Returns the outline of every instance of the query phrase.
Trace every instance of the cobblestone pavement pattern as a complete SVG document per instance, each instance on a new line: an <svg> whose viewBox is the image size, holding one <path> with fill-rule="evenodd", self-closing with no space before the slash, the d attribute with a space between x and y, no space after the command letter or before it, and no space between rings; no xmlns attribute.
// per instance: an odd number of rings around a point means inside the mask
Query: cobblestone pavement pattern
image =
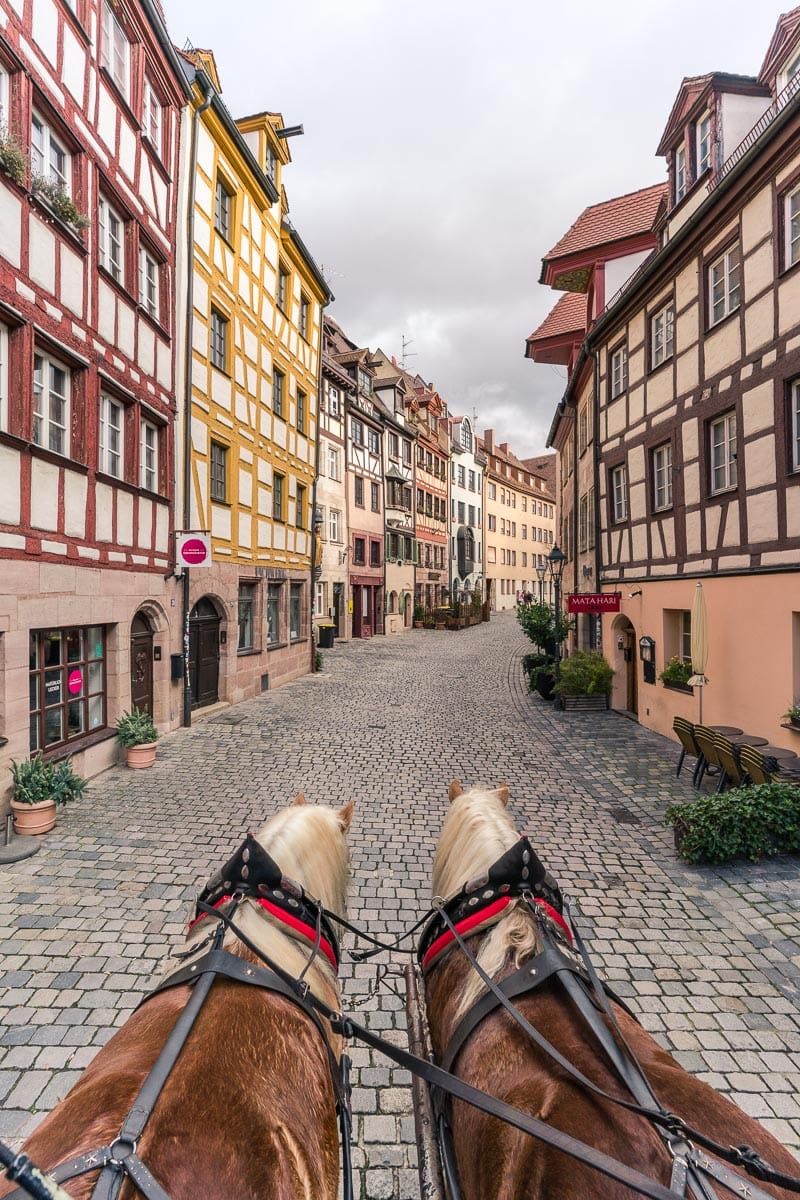
<svg viewBox="0 0 800 1200"><path fill-rule="evenodd" d="M800 1143L800 885L796 858L714 868L688 868L678 861L662 816L667 803L694 795L687 771L675 780L675 745L614 713L562 714L526 693L519 658L530 648L512 616L459 632L414 631L397 638L353 643L325 653L324 671L162 739L156 765L145 773L116 768L95 781L85 799L63 812L37 856L0 870L0 1135L16 1144L63 1095L144 994L162 956L181 942L190 899L243 836L300 789L314 802L337 803L355 797L350 918L377 933L394 934L427 906L431 862L452 776L466 784L509 782L512 813L562 884L597 964L650 1030L686 1068L725 1092L796 1151ZM411 1200L419 1195L408 1077L373 1052L354 1046L355 1151L361 1200ZM403 1040L402 977L386 972L376 990L374 963L345 967L345 1005L388 1036Z"/></svg>

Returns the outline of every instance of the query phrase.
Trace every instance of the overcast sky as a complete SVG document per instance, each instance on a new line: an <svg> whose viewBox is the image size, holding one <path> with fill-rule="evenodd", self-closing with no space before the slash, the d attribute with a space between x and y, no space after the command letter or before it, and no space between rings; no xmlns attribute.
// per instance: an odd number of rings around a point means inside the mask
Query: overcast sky
<svg viewBox="0 0 800 1200"><path fill-rule="evenodd" d="M712 70L757 74L782 7L739 0L673 0L666 6L643 0L566 0L545 4L538 0L303 0L272 4L267 0L163 0L172 40L214 50L226 104L235 117L264 110L280 111L288 125L303 123L306 134L289 142L293 161L283 175L292 219L337 296L331 312L354 342L401 357L403 338L408 342L406 366L434 383L455 414L477 414L477 429L492 427L520 458L543 452L554 409L565 387L564 370L524 360L525 340L560 296L537 283L542 257L586 206L663 180L666 164L654 154L682 78Z"/></svg>

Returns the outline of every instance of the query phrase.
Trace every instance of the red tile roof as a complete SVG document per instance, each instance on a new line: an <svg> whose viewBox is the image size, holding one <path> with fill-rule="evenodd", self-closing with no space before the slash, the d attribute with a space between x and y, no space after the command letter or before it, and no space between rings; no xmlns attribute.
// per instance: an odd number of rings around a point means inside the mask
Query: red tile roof
<svg viewBox="0 0 800 1200"><path fill-rule="evenodd" d="M668 185L666 181L586 208L566 233L546 255L544 261L552 260L651 231L661 202L668 194Z"/></svg>
<svg viewBox="0 0 800 1200"><path fill-rule="evenodd" d="M585 294L577 292L565 292L538 328L528 337L527 342L560 336L571 333L585 332L587 317L587 298Z"/></svg>

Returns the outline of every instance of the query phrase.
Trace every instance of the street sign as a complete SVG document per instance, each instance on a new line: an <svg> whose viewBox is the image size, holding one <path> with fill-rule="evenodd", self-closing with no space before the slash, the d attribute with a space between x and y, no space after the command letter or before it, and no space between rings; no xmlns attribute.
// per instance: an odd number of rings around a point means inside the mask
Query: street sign
<svg viewBox="0 0 800 1200"><path fill-rule="evenodd" d="M567 598L567 608L569 613L589 613L620 612L621 593L616 592L607 594L595 593L569 594Z"/></svg>
<svg viewBox="0 0 800 1200"><path fill-rule="evenodd" d="M189 568L209 565L211 560L211 553L210 534L206 532L180 532L176 534L176 558L179 565Z"/></svg>

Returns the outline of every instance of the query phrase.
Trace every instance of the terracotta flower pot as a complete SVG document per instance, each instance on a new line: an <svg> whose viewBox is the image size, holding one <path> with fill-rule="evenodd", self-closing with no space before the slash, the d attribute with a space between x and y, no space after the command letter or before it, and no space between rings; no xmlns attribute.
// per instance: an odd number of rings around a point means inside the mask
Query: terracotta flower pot
<svg viewBox="0 0 800 1200"><path fill-rule="evenodd" d="M127 748L126 753L127 766L134 769L143 769L151 767L155 761L157 744L156 741Z"/></svg>
<svg viewBox="0 0 800 1200"><path fill-rule="evenodd" d="M10 803L14 818L14 832L23 835L39 835L48 832L56 825L56 805L54 800L45 800L30 804L18 802L12 799Z"/></svg>

